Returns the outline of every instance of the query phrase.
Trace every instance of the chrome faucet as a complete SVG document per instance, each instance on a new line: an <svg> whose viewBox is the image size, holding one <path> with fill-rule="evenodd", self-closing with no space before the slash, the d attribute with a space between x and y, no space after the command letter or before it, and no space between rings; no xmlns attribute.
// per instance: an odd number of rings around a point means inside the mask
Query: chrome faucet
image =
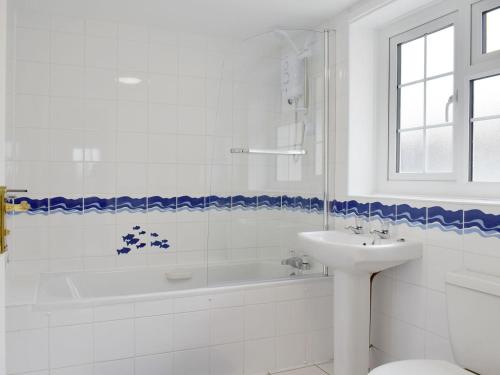
<svg viewBox="0 0 500 375"><path fill-rule="evenodd" d="M388 239L390 238L390 234L388 229L384 229L380 230L372 230L371 229L370 234L378 236L379 239Z"/></svg>
<svg viewBox="0 0 500 375"><path fill-rule="evenodd" d="M346 226L345 229L348 230L352 231L353 233L358 235L363 233L363 226L359 225L353 225L355 226L350 225L352 226Z"/></svg>
<svg viewBox="0 0 500 375"><path fill-rule="evenodd" d="M287 265L300 270L309 270L311 267L310 263L309 263L307 255L302 256L304 257L293 256L282 260L281 263L283 265Z"/></svg>

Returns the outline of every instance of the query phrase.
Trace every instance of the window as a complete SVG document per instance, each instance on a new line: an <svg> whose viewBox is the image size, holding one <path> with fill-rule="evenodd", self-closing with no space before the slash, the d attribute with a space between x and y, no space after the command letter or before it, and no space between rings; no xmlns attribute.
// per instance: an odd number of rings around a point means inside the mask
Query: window
<svg viewBox="0 0 500 375"><path fill-rule="evenodd" d="M500 83L500 75L496 75L471 81L471 110L470 129L471 153L470 180L476 182L500 182Z"/></svg>
<svg viewBox="0 0 500 375"><path fill-rule="evenodd" d="M489 53L500 50L500 7L483 13L483 53Z"/></svg>
<svg viewBox="0 0 500 375"><path fill-rule="evenodd" d="M472 62L475 63L487 60L493 57L500 55L500 0L483 0L472 5Z"/></svg>
<svg viewBox="0 0 500 375"><path fill-rule="evenodd" d="M377 158L376 167L379 172L375 177L374 191L383 194L469 197L499 199L500 185L500 0L476 0L463 2L450 2L418 12L387 26L381 33L377 46L381 52L377 58L379 62L377 92L377 147L374 152Z"/></svg>
<svg viewBox="0 0 500 375"><path fill-rule="evenodd" d="M437 179L453 173L453 141L454 137L453 106L455 98L454 67L454 25L447 20L439 20L403 34L391 39L391 97L391 109L392 115L391 137L393 145L391 149L392 178L406 178Z"/></svg>

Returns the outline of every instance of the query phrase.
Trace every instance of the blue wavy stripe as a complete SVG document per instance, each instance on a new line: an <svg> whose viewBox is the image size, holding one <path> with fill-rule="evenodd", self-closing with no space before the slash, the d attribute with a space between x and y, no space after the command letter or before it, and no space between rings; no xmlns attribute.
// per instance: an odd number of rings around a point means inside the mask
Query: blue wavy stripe
<svg viewBox="0 0 500 375"><path fill-rule="evenodd" d="M342 216L346 215L346 211L347 203L346 201L340 201L334 200L330 202L330 213L331 213L336 216Z"/></svg>
<svg viewBox="0 0 500 375"><path fill-rule="evenodd" d="M124 212L122 211L130 212L136 212L145 211L147 208L147 198L145 197L138 198L134 198L127 196L123 196L116 198L116 212Z"/></svg>
<svg viewBox="0 0 500 375"><path fill-rule="evenodd" d="M464 234L477 234L485 238L496 238L500 239L500 232L496 231L484 231L480 229L477 227L469 227L464 229Z"/></svg>
<svg viewBox="0 0 500 375"><path fill-rule="evenodd" d="M427 221L427 209L424 207L420 208L416 208L406 204L402 204L397 206L397 222L405 222L413 226L425 226Z"/></svg>
<svg viewBox="0 0 500 375"><path fill-rule="evenodd" d="M464 211L464 227L468 229L471 228L476 228L483 232L488 233L500 233L500 215L489 214L477 209Z"/></svg>
<svg viewBox="0 0 500 375"><path fill-rule="evenodd" d="M232 208L241 208L248 209L246 208L252 209L257 208L257 198L256 196L250 197L246 197L242 195L237 195L232 197Z"/></svg>
<svg viewBox="0 0 500 375"><path fill-rule="evenodd" d="M177 206L177 201L176 197L166 198L158 196L147 197L147 206L148 210L155 211L175 211Z"/></svg>
<svg viewBox="0 0 500 375"><path fill-rule="evenodd" d="M14 199L14 204L19 204L24 201L28 202L30 206L30 208L26 213L30 215L37 215L41 214L45 215L48 214L49 210L49 199L47 198L35 199L27 197L18 197ZM15 214L22 214L22 212L18 213Z"/></svg>
<svg viewBox="0 0 500 375"><path fill-rule="evenodd" d="M291 208L289 209L295 208L295 198L287 195L283 195L281 199L282 201L282 206L284 209Z"/></svg>
<svg viewBox="0 0 500 375"><path fill-rule="evenodd" d="M310 203L311 211L318 213L322 213L324 209L324 202L322 199L315 197L313 198L311 198Z"/></svg>
<svg viewBox="0 0 500 375"><path fill-rule="evenodd" d="M49 199L49 208L50 212L73 213L83 213L83 198L74 198L54 197Z"/></svg>
<svg viewBox="0 0 500 375"><path fill-rule="evenodd" d="M385 220L395 221L396 219L396 205L386 205L380 202L374 202L370 204L370 217L376 217Z"/></svg>
<svg viewBox="0 0 500 375"><path fill-rule="evenodd" d="M182 196L177 198L177 209L180 210L186 210L190 211L197 210L203 210L205 207L205 197L196 197Z"/></svg>
<svg viewBox="0 0 500 375"><path fill-rule="evenodd" d="M95 196L93 197L83 197L83 207L85 212L114 212L116 207L116 202L115 198L100 198Z"/></svg>
<svg viewBox="0 0 500 375"><path fill-rule="evenodd" d="M274 196L262 195L257 197L257 207L262 207L270 209L280 209L281 207L281 196Z"/></svg>
<svg viewBox="0 0 500 375"><path fill-rule="evenodd" d="M369 217L369 203L362 203L355 201L357 200L352 200L347 202L347 215L353 215L358 216Z"/></svg>
<svg viewBox="0 0 500 375"><path fill-rule="evenodd" d="M218 210L227 210L231 209L231 197L222 197L214 195L207 197L206 203L207 202L208 207L217 209Z"/></svg>
<svg viewBox="0 0 500 375"><path fill-rule="evenodd" d="M301 196L297 196L296 198L295 196L295 207L293 208L307 212L310 211L311 207L311 200L310 198L306 198Z"/></svg>
<svg viewBox="0 0 500 375"><path fill-rule="evenodd" d="M450 229L455 228L461 230L463 227L463 210L451 211L453 210L447 210L441 207L437 206L433 206L428 208L427 220L428 226L436 227L438 225L446 229Z"/></svg>

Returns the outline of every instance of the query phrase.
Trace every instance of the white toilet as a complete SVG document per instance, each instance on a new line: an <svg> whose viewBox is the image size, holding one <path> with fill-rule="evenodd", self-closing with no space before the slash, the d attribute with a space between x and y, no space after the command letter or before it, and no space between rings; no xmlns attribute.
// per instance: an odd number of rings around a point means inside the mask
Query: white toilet
<svg viewBox="0 0 500 375"><path fill-rule="evenodd" d="M389 363L372 370L369 375L470 375L474 374L487 375L500 375L500 277L491 276L464 270L447 274L446 289L450 340L455 360L460 366L442 361L426 360L411 360Z"/></svg>

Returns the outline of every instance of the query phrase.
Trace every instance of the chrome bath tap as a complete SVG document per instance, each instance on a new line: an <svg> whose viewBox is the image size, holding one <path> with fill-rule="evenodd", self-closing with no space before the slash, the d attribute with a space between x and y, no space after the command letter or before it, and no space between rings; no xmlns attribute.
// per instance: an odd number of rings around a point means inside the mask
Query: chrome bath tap
<svg viewBox="0 0 500 375"><path fill-rule="evenodd" d="M282 265L287 265L300 270L308 270L312 267L311 266L308 260L307 256L301 257L296 256L292 256L292 257L284 259L281 262Z"/></svg>

